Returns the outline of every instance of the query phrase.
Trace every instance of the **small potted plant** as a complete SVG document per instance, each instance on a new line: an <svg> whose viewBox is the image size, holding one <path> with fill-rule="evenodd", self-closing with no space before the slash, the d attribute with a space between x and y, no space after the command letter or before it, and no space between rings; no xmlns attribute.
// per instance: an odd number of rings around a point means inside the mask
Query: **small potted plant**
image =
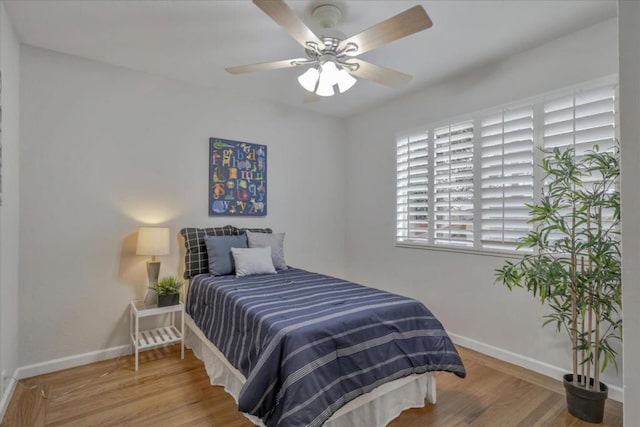
<svg viewBox="0 0 640 427"><path fill-rule="evenodd" d="M161 307L175 305L179 303L179 292L183 282L175 276L169 276L163 278L149 288L157 293L158 297L158 307Z"/></svg>

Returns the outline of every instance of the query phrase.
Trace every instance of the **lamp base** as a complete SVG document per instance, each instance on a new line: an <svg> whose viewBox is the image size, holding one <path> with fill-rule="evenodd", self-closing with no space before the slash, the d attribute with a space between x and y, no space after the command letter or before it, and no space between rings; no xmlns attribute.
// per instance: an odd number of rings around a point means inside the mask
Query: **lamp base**
<svg viewBox="0 0 640 427"><path fill-rule="evenodd" d="M160 261L147 261L147 272L148 276L149 286L151 286L157 283L159 275L160 267L161 264Z"/></svg>
<svg viewBox="0 0 640 427"><path fill-rule="evenodd" d="M158 304L158 296L156 292L150 289L148 289L144 300L144 304L148 307L153 306Z"/></svg>
<svg viewBox="0 0 640 427"><path fill-rule="evenodd" d="M148 280L149 286L152 286L158 282L159 273L160 269L160 261L147 261L147 268ZM148 288L145 298L145 305L149 306L152 305L156 305L158 302L158 298L156 292Z"/></svg>

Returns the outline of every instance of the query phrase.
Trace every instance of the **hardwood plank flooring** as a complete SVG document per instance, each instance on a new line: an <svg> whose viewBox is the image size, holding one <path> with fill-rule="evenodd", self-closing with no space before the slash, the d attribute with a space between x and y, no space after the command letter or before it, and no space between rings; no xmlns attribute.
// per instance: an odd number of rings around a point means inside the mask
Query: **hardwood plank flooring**
<svg viewBox="0 0 640 427"><path fill-rule="evenodd" d="M140 353L140 370L135 373L133 356L128 355L121 358L116 369L108 375L91 381L87 386L56 399L43 399L39 388L27 389L18 383L2 424L3 427L78 426L190 426L251 427L251 423L238 412L234 400L220 387L212 387L203 365L190 351L185 351L185 361L180 360L180 346L172 346ZM424 408L406 410L390 423L390 427L459 426L501 427L558 426L586 427L593 425L580 421L566 413L563 387L560 382L464 348L458 347L469 375L463 380L447 373L438 373L438 405L427 404ZM114 368L116 360L109 360L27 379L25 383L44 384L45 394L55 396L77 388L86 382ZM608 399L603 427L622 426L622 404Z"/></svg>

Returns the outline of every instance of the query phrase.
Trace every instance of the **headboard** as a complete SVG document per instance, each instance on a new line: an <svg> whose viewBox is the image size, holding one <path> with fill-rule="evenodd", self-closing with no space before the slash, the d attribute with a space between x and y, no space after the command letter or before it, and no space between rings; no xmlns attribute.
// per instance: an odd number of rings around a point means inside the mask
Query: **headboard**
<svg viewBox="0 0 640 427"><path fill-rule="evenodd" d="M199 228L189 227L181 229L180 233L184 238L186 251L185 256L185 265L184 278L189 279L196 275L209 273L208 256L204 235L215 236L226 236L239 235L243 234L247 231L265 233L272 233L272 229L268 228L237 228L231 225L227 225L223 227L207 228Z"/></svg>

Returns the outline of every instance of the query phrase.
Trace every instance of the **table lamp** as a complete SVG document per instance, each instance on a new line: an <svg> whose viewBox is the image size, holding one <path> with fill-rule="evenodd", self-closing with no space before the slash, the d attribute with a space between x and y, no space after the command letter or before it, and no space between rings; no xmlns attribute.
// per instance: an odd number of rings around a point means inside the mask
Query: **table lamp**
<svg viewBox="0 0 640 427"><path fill-rule="evenodd" d="M152 256L151 261L147 261L147 270L149 286L157 283L160 269L160 261L155 260L157 256L166 255L170 253L169 249L170 245L169 228L155 227L140 227L138 233L136 255L143 255Z"/></svg>

